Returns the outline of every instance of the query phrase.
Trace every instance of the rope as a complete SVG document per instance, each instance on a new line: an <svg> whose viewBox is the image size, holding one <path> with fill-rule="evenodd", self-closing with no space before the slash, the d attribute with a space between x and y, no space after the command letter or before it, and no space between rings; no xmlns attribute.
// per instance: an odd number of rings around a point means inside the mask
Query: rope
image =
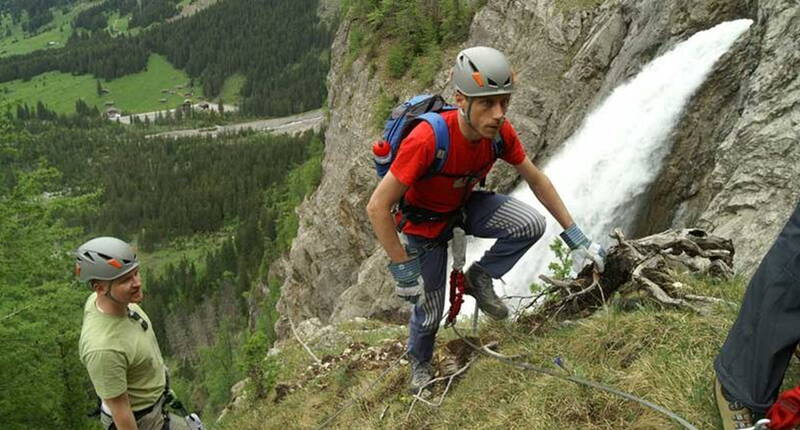
<svg viewBox="0 0 800 430"><path fill-rule="evenodd" d="M374 388L376 384L386 376L389 372L395 368L402 358L406 356L406 351L399 355L392 364L386 369L361 393L357 396L351 399L343 406L332 415L325 420L317 429L318 430L322 429L329 425L335 418L348 408L358 399L362 398L370 391Z"/></svg>
<svg viewBox="0 0 800 430"><path fill-rule="evenodd" d="M602 384L572 375L566 376L549 369L538 367L526 362L519 362L495 352L490 352L485 349L474 344L464 337L453 324L452 328L456 335L471 347L480 353L488 356L515 367L544 374L611 393L624 398L638 403L665 415L677 422L687 429L692 430L699 430L681 417L669 410L639 397Z"/></svg>

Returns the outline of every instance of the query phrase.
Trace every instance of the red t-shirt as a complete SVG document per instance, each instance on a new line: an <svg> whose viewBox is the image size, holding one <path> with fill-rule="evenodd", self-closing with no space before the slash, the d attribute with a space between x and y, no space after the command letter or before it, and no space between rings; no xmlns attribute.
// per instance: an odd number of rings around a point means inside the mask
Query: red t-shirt
<svg viewBox="0 0 800 430"><path fill-rule="evenodd" d="M434 159L435 147L435 139L432 127L426 122L422 122L413 129L402 143L390 170L397 179L409 188L403 198L410 205L444 213L456 210L464 203L476 182L465 184L465 179L437 174L429 177L424 177L431 171ZM446 161L441 173L457 176L476 175L483 178L493 166L494 157L491 140L484 138L476 142L470 142L463 136L458 125L458 111L454 110L441 113L448 126L450 138L450 145ZM513 165L517 165L525 160L526 155L518 136L510 122L506 119L500 129L504 147L501 159ZM404 233L430 238L438 237L447 225L445 221L416 223L407 222L403 229Z"/></svg>

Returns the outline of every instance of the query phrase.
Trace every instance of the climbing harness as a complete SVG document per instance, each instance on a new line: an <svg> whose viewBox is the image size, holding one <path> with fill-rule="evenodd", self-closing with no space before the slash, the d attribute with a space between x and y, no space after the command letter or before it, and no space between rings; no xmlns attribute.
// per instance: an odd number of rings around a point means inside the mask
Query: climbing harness
<svg viewBox="0 0 800 430"><path fill-rule="evenodd" d="M455 325L450 326L458 337L473 349L482 354L496 359L506 364L522 369L536 372L608 392L643 405L667 416L689 430L698 430L697 428L673 412L665 408L631 394L619 390L608 386L573 375L566 376L549 369L538 367L526 362L516 361L511 358L485 348L477 346L459 332ZM759 430L757 427L752 430Z"/></svg>

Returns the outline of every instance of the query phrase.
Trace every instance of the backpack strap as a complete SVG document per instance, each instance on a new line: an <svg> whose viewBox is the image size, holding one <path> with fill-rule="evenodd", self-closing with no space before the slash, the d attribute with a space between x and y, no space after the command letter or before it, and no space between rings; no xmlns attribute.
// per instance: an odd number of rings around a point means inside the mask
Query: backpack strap
<svg viewBox="0 0 800 430"><path fill-rule="evenodd" d="M492 146L494 154L494 158L497 159L501 158L504 154L505 147L503 138L501 132L500 134L499 130L496 136L492 142Z"/></svg>
<svg viewBox="0 0 800 430"><path fill-rule="evenodd" d="M490 164L494 162L502 157L505 149L504 140L500 132L498 132L495 138L491 141L493 152L494 160L491 161ZM486 186L486 178L485 176L480 179L479 185L483 188Z"/></svg>
<svg viewBox="0 0 800 430"><path fill-rule="evenodd" d="M436 146L435 148L434 159L430 173L431 175L440 172L443 168L447 159L450 144L449 129L446 123L440 114L435 112L428 112L419 116L418 119L425 121L431 125L434 133Z"/></svg>

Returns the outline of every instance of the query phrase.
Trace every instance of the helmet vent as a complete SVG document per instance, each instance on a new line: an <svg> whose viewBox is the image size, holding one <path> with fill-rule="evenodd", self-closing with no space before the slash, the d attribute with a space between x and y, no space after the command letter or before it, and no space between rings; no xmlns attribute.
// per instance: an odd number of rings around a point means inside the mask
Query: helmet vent
<svg viewBox="0 0 800 430"><path fill-rule="evenodd" d="M97 254L101 257L106 260L110 260L113 259L113 258L109 256L98 252Z"/></svg>
<svg viewBox="0 0 800 430"><path fill-rule="evenodd" d="M125 259L121 260L124 262L122 263L129 264L132 262L129 260Z"/></svg>
<svg viewBox="0 0 800 430"><path fill-rule="evenodd" d="M503 85L503 86L507 86L511 84L512 79L509 77L505 82Z"/></svg>
<svg viewBox="0 0 800 430"><path fill-rule="evenodd" d="M498 86L498 84L496 82L489 78L487 78L488 84L490 87L497 88Z"/></svg>
<svg viewBox="0 0 800 430"><path fill-rule="evenodd" d="M83 255L85 258L93 262L94 262L94 259L89 252L84 252Z"/></svg>
<svg viewBox="0 0 800 430"><path fill-rule="evenodd" d="M478 68L471 62L473 61L467 60L468 64L469 64L473 71L474 72L479 72Z"/></svg>

